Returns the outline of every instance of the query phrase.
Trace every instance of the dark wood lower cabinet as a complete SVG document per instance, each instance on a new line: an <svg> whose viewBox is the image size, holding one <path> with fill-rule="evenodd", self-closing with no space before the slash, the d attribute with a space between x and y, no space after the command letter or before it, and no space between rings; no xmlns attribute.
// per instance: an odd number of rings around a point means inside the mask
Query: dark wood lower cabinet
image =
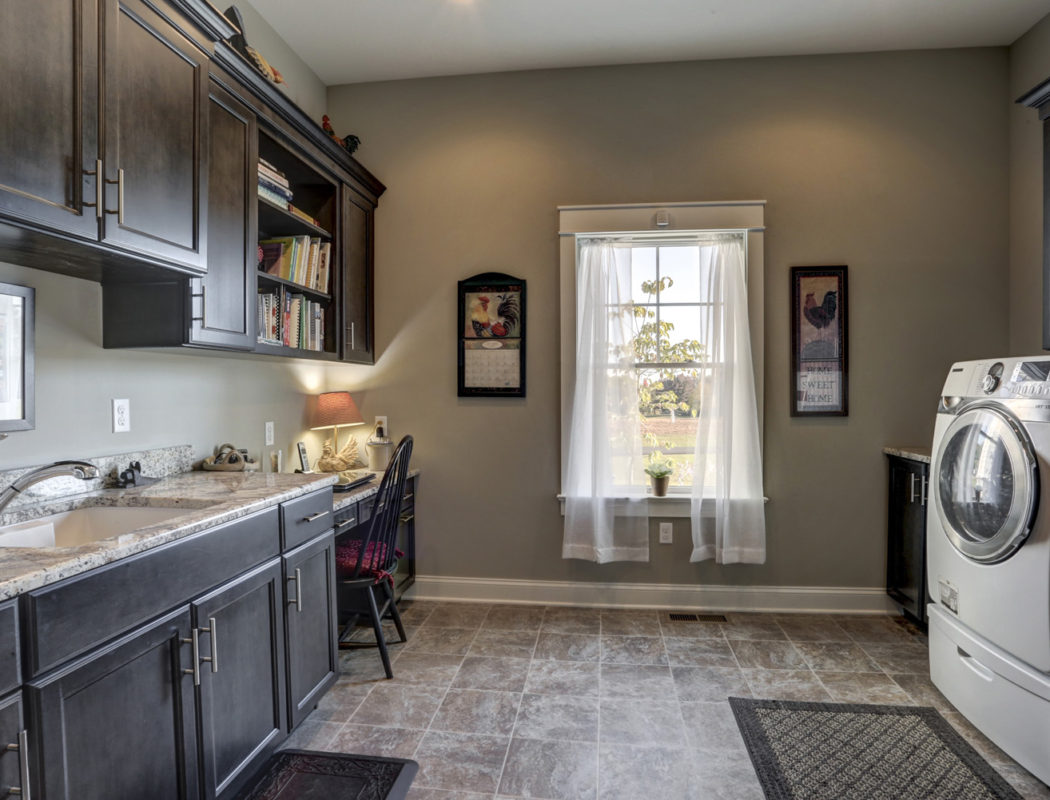
<svg viewBox="0 0 1050 800"><path fill-rule="evenodd" d="M29 746L24 718L21 692L17 691L0 701L0 792L4 792L3 797L16 794L10 790L15 787L21 790L21 796L32 796L28 768Z"/></svg>
<svg viewBox="0 0 1050 800"><path fill-rule="evenodd" d="M920 622L926 623L926 548L925 543L926 519L929 485L929 464L896 456L888 456L889 468L887 575L887 593L909 615Z"/></svg>
<svg viewBox="0 0 1050 800"><path fill-rule="evenodd" d="M187 606L25 687L25 695L31 719L30 765L35 785L33 795L48 800L112 800L116 798L148 798L152 800L180 800L199 797L193 676L182 672L192 664L191 648L182 640L191 638L191 613Z"/></svg>
<svg viewBox="0 0 1050 800"><path fill-rule="evenodd" d="M337 628L335 606L334 534L330 531L288 553L284 558L286 589L286 619L289 729L294 728L307 716L323 695L338 678Z"/></svg>
<svg viewBox="0 0 1050 800"><path fill-rule="evenodd" d="M193 615L199 633L200 671L200 700L202 763L204 777L203 796L207 800L232 794L269 755L276 743L285 736L284 603L283 579L280 559L274 559L194 602Z"/></svg>

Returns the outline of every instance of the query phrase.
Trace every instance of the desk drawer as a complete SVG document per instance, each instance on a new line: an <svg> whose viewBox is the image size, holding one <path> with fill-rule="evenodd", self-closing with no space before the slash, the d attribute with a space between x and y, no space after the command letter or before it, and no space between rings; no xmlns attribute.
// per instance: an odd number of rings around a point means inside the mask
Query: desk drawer
<svg viewBox="0 0 1050 800"><path fill-rule="evenodd" d="M29 679L203 593L279 553L278 508L271 508L104 566L62 582L30 592L24 596L27 638L23 644L29 655Z"/></svg>
<svg viewBox="0 0 1050 800"><path fill-rule="evenodd" d="M282 547L285 552L308 541L333 526L333 491L329 486L322 490L316 491L291 501L281 504Z"/></svg>

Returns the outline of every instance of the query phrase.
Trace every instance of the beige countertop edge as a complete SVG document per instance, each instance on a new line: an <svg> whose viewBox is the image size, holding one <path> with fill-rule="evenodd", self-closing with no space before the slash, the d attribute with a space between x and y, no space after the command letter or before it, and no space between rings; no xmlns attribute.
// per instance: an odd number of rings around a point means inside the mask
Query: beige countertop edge
<svg viewBox="0 0 1050 800"><path fill-rule="evenodd" d="M925 463L931 463L932 449L927 446L910 446L892 447L888 446L883 448L883 453L887 455L891 455L909 459Z"/></svg>
<svg viewBox="0 0 1050 800"><path fill-rule="evenodd" d="M330 485L336 476L327 474L217 473L193 472L164 479L151 486L124 490L110 489L76 495L16 510L22 516L37 509L41 515L88 506L125 506L187 507L187 514L122 535L77 547L61 548L0 548L0 600L10 598L242 517Z"/></svg>

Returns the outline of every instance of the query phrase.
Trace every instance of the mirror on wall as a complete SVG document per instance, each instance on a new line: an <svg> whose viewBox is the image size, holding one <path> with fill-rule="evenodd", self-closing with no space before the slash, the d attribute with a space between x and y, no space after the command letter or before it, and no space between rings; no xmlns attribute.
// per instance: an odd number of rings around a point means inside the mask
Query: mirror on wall
<svg viewBox="0 0 1050 800"><path fill-rule="evenodd" d="M33 288L10 284L0 283L0 432L30 430L34 429L34 316L35 292Z"/></svg>

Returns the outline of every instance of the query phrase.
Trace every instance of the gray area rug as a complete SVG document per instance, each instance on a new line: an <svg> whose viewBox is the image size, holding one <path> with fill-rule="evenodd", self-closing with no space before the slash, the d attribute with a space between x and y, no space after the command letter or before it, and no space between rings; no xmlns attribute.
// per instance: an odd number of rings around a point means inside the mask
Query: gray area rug
<svg viewBox="0 0 1050 800"><path fill-rule="evenodd" d="M767 800L1023 800L933 708L919 707L756 700L728 698Z"/></svg>

